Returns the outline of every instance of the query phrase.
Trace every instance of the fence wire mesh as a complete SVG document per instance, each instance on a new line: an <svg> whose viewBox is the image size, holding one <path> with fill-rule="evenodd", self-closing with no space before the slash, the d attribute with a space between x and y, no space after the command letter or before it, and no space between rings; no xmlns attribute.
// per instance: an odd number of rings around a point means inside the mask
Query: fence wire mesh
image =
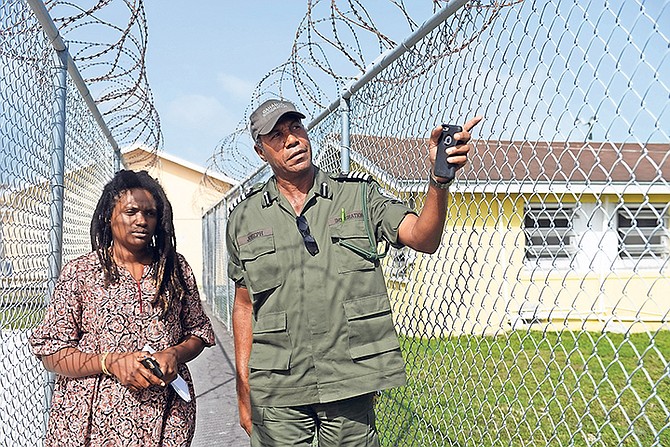
<svg viewBox="0 0 670 447"><path fill-rule="evenodd" d="M427 185L427 134L440 122L462 123L477 113L486 118L474 131L474 151L452 190L441 248L433 255L418 254L406 249L392 250L384 261L388 287L409 376L408 386L384 393L377 404L378 426L384 446L670 446L669 330L670 304L668 297L670 138L670 51L666 25L670 22L670 2L619 1L523 1L492 12L481 2L470 2L360 89L350 98L351 169L370 172L388 192L421 209ZM225 274L226 259L224 233L227 205L252 184L271 174L266 167L248 178L204 217L204 234L209 238L207 295L229 322L233 292ZM341 113L338 109L309 130L317 164L329 171L341 170ZM456 34L481 29L467 45L452 46ZM435 48L443 48L444 54L425 59Z"/></svg>
<svg viewBox="0 0 670 447"><path fill-rule="evenodd" d="M42 318L49 296L50 272L61 247L56 247L52 232L62 227L62 261L66 262L90 249L89 223L100 192L113 173L113 150L108 140L97 124L74 83L68 77L64 115L60 118L55 108L60 60L25 1L10 1L0 2L0 71L0 285L0 325L2 336L0 353L0 445L10 447L42 446L50 379L41 364L31 353L27 341L29 332ZM54 175L55 133L65 132L63 179L60 183ZM58 188L63 194L63 220L54 215L54 192ZM65 117L64 128L57 128Z"/></svg>

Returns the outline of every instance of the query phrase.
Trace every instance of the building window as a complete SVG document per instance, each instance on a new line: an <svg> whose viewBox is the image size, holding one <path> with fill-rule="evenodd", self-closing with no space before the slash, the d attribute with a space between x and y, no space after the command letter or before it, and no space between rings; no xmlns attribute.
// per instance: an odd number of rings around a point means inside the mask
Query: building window
<svg viewBox="0 0 670 447"><path fill-rule="evenodd" d="M573 205L553 204L528 204L524 210L525 258L531 260L569 258L574 252L573 244L574 236L574 221L575 209Z"/></svg>
<svg viewBox="0 0 670 447"><path fill-rule="evenodd" d="M617 210L617 227L620 258L637 260L642 259L667 259L669 252L669 220L667 207L648 205L626 206Z"/></svg>

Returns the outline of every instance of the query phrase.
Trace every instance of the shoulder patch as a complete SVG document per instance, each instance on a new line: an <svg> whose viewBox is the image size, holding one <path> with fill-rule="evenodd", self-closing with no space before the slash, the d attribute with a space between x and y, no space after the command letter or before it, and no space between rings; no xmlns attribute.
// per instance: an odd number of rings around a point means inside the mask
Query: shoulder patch
<svg viewBox="0 0 670 447"><path fill-rule="evenodd" d="M229 213L244 200L260 191L264 184L257 184L246 190L242 190L239 196L238 196L229 203L228 208Z"/></svg>
<svg viewBox="0 0 670 447"><path fill-rule="evenodd" d="M366 172L358 171L352 171L348 173L342 173L334 177L336 180L343 181L359 181L372 182L373 180L372 176Z"/></svg>
<svg viewBox="0 0 670 447"><path fill-rule="evenodd" d="M228 211L230 212L240 203L247 197L246 193L243 191L240 195L231 201L228 205Z"/></svg>

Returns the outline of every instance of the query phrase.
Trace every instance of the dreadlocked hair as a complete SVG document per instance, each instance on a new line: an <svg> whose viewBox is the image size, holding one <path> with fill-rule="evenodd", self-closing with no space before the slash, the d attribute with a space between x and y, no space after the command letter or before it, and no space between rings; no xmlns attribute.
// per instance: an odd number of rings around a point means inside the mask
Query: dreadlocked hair
<svg viewBox="0 0 670 447"><path fill-rule="evenodd" d="M154 255L155 267L153 271L153 278L156 285L156 292L152 301L152 305L161 307L161 316L165 316L175 301L180 301L188 287L177 256L172 207L161 185L145 171L119 170L104 188L93 215L90 230L92 250L97 254L103 270L105 287L118 283L120 277L118 266L113 260L111 247L113 242L111 223L112 212L118 200L126 191L137 188L146 190L152 195L156 203L158 220L154 237Z"/></svg>

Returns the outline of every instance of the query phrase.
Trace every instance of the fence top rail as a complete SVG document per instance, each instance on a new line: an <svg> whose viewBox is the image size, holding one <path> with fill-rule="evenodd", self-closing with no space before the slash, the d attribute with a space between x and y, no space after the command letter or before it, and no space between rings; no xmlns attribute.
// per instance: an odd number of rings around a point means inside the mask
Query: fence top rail
<svg viewBox="0 0 670 447"><path fill-rule="evenodd" d="M70 54L64 41L44 4L41 0L27 0L27 2L54 48L64 60L66 62L67 70L93 116L107 139L111 145L118 160L122 160L119 147L117 143L103 118L83 78Z"/></svg>
<svg viewBox="0 0 670 447"><path fill-rule="evenodd" d="M308 131L314 128L329 115L339 108L342 100L346 100L352 97L354 94L396 60L408 51L418 42L462 7L470 0L453 0L427 20L401 43L394 48L387 51L379 55L367 68L364 73L355 78L347 85L343 89L340 97L335 100L310 122L306 127ZM231 188L224 196L222 201L244 187L246 182L242 181ZM267 165L264 163L251 173L247 178L252 178L260 172ZM220 202L212 207L213 208L219 205Z"/></svg>
<svg viewBox="0 0 670 447"><path fill-rule="evenodd" d="M367 67L365 71L343 88L341 96L334 101L317 116L308 126L308 130L314 127L340 106L341 101L351 98L354 94L396 60L412 48L418 42L431 32L470 0L453 0L427 20L401 43L394 48L388 50L380 55Z"/></svg>

